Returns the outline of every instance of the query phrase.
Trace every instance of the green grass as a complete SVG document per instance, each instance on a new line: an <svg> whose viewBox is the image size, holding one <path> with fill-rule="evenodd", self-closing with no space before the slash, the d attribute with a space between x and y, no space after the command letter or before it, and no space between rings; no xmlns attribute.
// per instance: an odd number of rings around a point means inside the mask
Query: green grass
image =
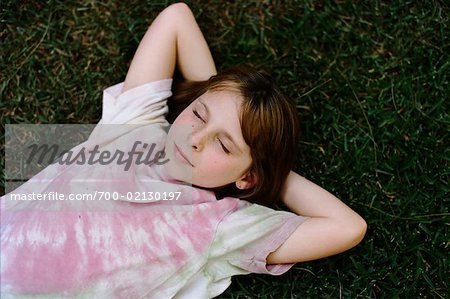
<svg viewBox="0 0 450 299"><path fill-rule="evenodd" d="M239 63L246 63L271 72L287 94L297 101L302 133L298 154L298 171L334 193L364 217L368 223L368 234L360 245L344 254L312 262L298 264L288 273L279 277L252 275L234 278L232 286L221 298L393 298L448 298L449 256L450 95L449 76L450 72L449 7L448 1L366 1L359 4L347 1L240 1L236 4L227 4L223 1L191 1L191 6L208 41L219 69ZM87 1L28 1L2 1L0 31L0 110L2 123L94 123L99 120L101 111L101 91L106 87L123 80L129 63L140 39L154 16L169 3L162 1Z"/></svg>

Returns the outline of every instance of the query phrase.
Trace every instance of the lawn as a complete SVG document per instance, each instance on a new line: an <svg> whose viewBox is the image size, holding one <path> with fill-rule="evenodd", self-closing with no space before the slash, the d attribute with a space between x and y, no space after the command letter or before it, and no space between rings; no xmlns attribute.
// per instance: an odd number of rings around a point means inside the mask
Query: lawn
<svg viewBox="0 0 450 299"><path fill-rule="evenodd" d="M221 1L193 1L189 2L209 43L219 69L236 64L245 63L270 72L285 92L296 101L302 134L298 149L297 171L335 194L365 218L368 224L368 232L362 244L344 254L312 262L298 264L286 274L279 277L252 275L234 278L232 286L220 298L228 298L448 298L449 279L450 131L450 38L450 6L448 1L425 1L340 1L237 1L231 4ZM2 124L32 123L97 123L101 114L101 93L104 88L124 80L127 68L140 39L151 21L170 1L42 1L2 1L0 15L0 111Z"/></svg>

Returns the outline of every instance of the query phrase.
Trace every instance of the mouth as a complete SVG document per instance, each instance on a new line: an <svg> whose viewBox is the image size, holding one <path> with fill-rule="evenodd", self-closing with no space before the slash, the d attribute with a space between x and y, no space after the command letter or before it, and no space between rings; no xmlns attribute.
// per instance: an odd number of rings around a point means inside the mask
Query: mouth
<svg viewBox="0 0 450 299"><path fill-rule="evenodd" d="M178 146L174 143L174 147L175 155L177 155L181 160L185 161L185 162L193 167L194 167L194 166L187 157Z"/></svg>

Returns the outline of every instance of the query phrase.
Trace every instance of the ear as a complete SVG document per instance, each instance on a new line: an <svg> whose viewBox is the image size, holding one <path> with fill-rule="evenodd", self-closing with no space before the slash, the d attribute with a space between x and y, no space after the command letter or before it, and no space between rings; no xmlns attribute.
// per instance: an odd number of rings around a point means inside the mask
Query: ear
<svg viewBox="0 0 450 299"><path fill-rule="evenodd" d="M248 173L238 180L237 180L235 184L238 189L247 189L251 188L255 186L257 181L256 175L251 171L248 172Z"/></svg>

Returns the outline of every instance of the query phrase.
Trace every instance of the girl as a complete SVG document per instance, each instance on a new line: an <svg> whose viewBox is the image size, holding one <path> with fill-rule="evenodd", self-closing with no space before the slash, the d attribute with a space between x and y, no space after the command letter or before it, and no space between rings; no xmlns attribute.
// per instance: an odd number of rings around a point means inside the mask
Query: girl
<svg viewBox="0 0 450 299"><path fill-rule="evenodd" d="M56 163L48 167L12 193L2 198L1 236L1 278L2 296L117 298L211 298L220 294L230 285L232 276L251 272L278 275L287 271L294 263L321 258L347 250L362 241L366 228L364 220L330 193L292 171L297 134L295 109L266 74L240 67L217 74L211 54L191 11L185 4L179 3L168 7L155 19L139 45L124 82L104 91L102 119L86 142L71 151L78 159L69 164ZM59 192L66 199L57 201L13 201L14 194L46 193ZM169 102L174 121L167 134L167 100L171 95L172 76L177 65L186 83L178 88ZM116 194L121 200L109 201L96 197L91 201L73 201L73 194ZM112 152L128 153L132 161L125 170L123 163L114 163ZM279 197L294 213L273 210L263 206L272 204ZM140 159L148 153L165 150L151 163L140 163ZM98 154L98 159L87 163L76 155L82 153ZM93 163L107 156L109 163ZM169 194L176 195L170 200L161 200Z"/></svg>

